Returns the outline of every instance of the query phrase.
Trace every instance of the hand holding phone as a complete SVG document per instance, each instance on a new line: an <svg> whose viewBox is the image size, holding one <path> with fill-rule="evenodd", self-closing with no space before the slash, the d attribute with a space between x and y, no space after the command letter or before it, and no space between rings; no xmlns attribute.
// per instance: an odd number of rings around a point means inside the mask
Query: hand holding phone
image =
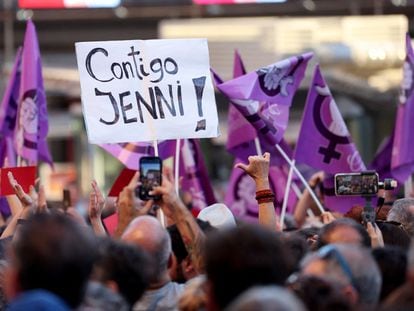
<svg viewBox="0 0 414 311"><path fill-rule="evenodd" d="M160 186L162 182L162 160L158 157L142 157L139 164L140 172L140 179L141 185L136 189L137 195L140 199L146 201L151 199L156 200L162 199L160 196L154 196L149 194L155 186Z"/></svg>

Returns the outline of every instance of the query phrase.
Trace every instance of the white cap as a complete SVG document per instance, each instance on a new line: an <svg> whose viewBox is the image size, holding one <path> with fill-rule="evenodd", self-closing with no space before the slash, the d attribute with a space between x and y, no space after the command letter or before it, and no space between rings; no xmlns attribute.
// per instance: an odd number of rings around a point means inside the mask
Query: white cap
<svg viewBox="0 0 414 311"><path fill-rule="evenodd" d="M208 221L212 226L218 229L230 228L236 226L236 222L234 217L232 213L228 207L224 204L220 203L216 203L209 206L201 210L197 217L199 219L204 221Z"/></svg>

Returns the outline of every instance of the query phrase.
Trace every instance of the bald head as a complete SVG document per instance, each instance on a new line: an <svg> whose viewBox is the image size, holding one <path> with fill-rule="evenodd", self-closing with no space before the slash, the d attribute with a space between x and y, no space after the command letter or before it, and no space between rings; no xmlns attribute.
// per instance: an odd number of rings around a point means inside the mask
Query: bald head
<svg viewBox="0 0 414 311"><path fill-rule="evenodd" d="M122 236L122 240L130 244L136 245L148 252L153 259L155 267L153 282L157 282L167 274L168 274L168 262L171 252L171 241L168 232L165 230L157 219L151 216L141 216L134 219L128 226Z"/></svg>

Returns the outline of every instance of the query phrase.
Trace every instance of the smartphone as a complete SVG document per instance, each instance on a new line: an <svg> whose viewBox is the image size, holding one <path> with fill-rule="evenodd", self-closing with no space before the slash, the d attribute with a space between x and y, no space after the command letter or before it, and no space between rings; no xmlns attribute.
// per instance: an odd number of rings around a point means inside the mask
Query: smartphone
<svg viewBox="0 0 414 311"><path fill-rule="evenodd" d="M372 171L366 171L368 172L352 173L340 173L335 175L335 194L338 196L365 196L376 195L378 191L379 187L379 177L377 173Z"/></svg>
<svg viewBox="0 0 414 311"><path fill-rule="evenodd" d="M153 196L148 193L155 187L161 185L162 181L162 162L161 158L157 157L141 157L139 163L140 175L140 179L141 185L137 188L138 196L141 200L151 200L149 199L158 200L162 197L159 196Z"/></svg>

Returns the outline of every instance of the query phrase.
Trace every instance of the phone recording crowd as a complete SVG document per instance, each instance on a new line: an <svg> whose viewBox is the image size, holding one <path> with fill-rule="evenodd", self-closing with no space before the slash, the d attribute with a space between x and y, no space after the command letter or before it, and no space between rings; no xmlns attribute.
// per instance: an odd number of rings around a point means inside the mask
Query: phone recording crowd
<svg viewBox="0 0 414 311"><path fill-rule="evenodd" d="M70 192L65 191L62 208L49 206L43 185L32 184L26 192L21 181L9 171L7 178L15 194L6 197L12 212L2 228L0 240L0 310L198 310L414 310L414 245L411 241L414 231L414 198L395 199L399 191L395 180L380 180L378 174L370 171L350 174L336 174L334 190L338 197L351 196L363 203L350 206L345 213L322 211L317 207L311 194L312 190L323 205L327 191L323 186L324 174L318 171L307 180L310 187L303 190L293 212L282 216L279 207L275 208L276 195L272 190L269 175L270 153L248 157L248 164L239 163L235 166L247 174L256 187L256 192L251 199L257 203L259 214L255 222L245 222L235 215L222 203L215 203L196 213L191 206L192 198L177 189L173 174L158 157L141 157L139 171L133 173L119 191L115 199L105 198L96 181L92 181L88 204L85 215L71 201Z"/></svg>

